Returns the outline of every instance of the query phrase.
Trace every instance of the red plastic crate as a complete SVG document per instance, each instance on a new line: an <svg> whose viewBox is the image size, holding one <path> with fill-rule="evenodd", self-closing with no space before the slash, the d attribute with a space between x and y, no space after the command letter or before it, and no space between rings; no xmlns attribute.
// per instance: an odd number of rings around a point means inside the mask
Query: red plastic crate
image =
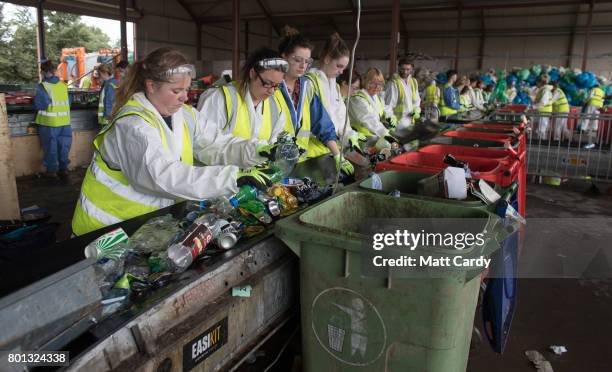
<svg viewBox="0 0 612 372"><path fill-rule="evenodd" d="M516 113L525 112L527 108L527 105L523 104L510 104L504 106L497 111L502 112L507 112Z"/></svg>
<svg viewBox="0 0 612 372"><path fill-rule="evenodd" d="M519 144L518 152L523 153L526 148L526 141L524 133L517 135L514 133L499 133L471 131L466 131L453 130L442 133L443 136L452 137L472 139L480 140L497 141L504 145L507 143L508 145L513 146L518 140Z"/></svg>
<svg viewBox="0 0 612 372"><path fill-rule="evenodd" d="M519 154L510 149L503 150L452 145L440 145L436 144L426 146L418 150L418 152L434 154L442 156L449 154L459 158L470 157L494 159L507 164L508 168L513 170L512 178L518 182L519 206L519 213L524 217L526 209L526 153L524 152Z"/></svg>
<svg viewBox="0 0 612 372"><path fill-rule="evenodd" d="M516 162L509 164L504 161L484 158L464 156L456 156L457 160L468 162L474 178L487 180L503 187L507 187L511 185L514 180L518 178L519 164ZM408 171L414 171L434 174L439 172L449 166L443 160L445 154L436 154L421 152L408 152L383 162L378 163L376 167L377 171L387 170Z"/></svg>

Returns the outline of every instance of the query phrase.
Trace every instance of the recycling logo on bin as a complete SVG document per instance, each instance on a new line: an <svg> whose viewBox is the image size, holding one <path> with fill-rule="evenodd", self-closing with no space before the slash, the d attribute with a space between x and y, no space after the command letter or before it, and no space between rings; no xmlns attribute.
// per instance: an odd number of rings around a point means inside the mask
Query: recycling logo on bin
<svg viewBox="0 0 612 372"><path fill-rule="evenodd" d="M366 298L357 292L346 288L337 287L326 289L318 294L312 302L312 326L315 336L322 347L332 356L343 363L356 366L365 366L373 363L382 355L386 345L387 334L384 322L377 308Z"/></svg>

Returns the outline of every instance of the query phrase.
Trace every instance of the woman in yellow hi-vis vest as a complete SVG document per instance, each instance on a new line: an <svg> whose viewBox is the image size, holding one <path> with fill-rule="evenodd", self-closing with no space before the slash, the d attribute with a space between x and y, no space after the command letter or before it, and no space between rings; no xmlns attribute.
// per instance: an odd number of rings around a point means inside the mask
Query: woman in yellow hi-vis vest
<svg viewBox="0 0 612 372"><path fill-rule="evenodd" d="M385 124L389 125L390 128L396 126L395 117L391 108L384 105L379 96L384 86L384 77L381 71L376 68L370 68L365 73L363 79L363 88L352 94L349 107L349 115L353 129L364 135L367 139L367 146L374 146L381 138L391 142L397 142L394 138L389 135L389 130Z"/></svg>
<svg viewBox="0 0 612 372"><path fill-rule="evenodd" d="M261 143L273 144L278 136L284 129L286 114L282 109L280 101L274 94L283 80L289 64L276 52L267 48L259 48L248 57L241 70L241 75L238 80L223 86L219 87L208 93L200 109L208 125L213 125L227 134L244 139L250 139L262 141Z"/></svg>
<svg viewBox="0 0 612 372"><path fill-rule="evenodd" d="M355 147L359 147L359 139L366 140L351 128L346 119L346 106L339 85L335 80L348 66L350 53L347 46L338 33L333 33L323 46L319 54L319 64L318 68L313 68L305 75L314 83L315 93L318 96L333 122L337 136L341 141L343 146L349 145ZM328 148L317 139L311 136L309 147L309 157L317 157L329 153ZM336 156L336 163L349 170L349 165L340 157Z"/></svg>
<svg viewBox="0 0 612 372"><path fill-rule="evenodd" d="M279 45L279 51L282 57L288 61L289 67L283 82L280 87L275 93L281 102L286 113L286 131L296 138L297 145L305 152L300 160L304 160L309 157L308 150L311 135L327 147L334 157L340 157L339 149L336 142L337 138L334 125L323 105L318 95L315 94L313 82L304 76L308 68L312 63L311 52L313 48L312 44L296 30L287 26L284 31L285 35ZM343 169L342 162L338 161L337 165L347 173L351 173L352 165L346 161Z"/></svg>
<svg viewBox="0 0 612 372"><path fill-rule="evenodd" d="M199 200L237 193L237 178L241 176L238 167L248 167L263 163L266 159L258 155L256 142L244 140L223 134L214 127L204 125L204 119L197 111L185 104L191 80L195 75L195 69L180 52L170 48L161 48L152 52L142 61L138 61L130 69L118 90L111 121L94 140L95 154L86 174L72 222L73 233L79 235L172 205L179 199ZM202 167L193 165L194 158L207 165Z"/></svg>
<svg viewBox="0 0 612 372"><path fill-rule="evenodd" d="M401 58L398 63L398 74L389 79L385 92L385 101L386 105L393 108L397 121L396 133L400 135L404 134L413 126L414 122L420 118L421 108L420 109L421 102L418 83L416 79L412 76L414 69L414 64L405 58Z"/></svg>
<svg viewBox="0 0 612 372"><path fill-rule="evenodd" d="M36 95L33 103L35 108L38 112L34 121L38 126L38 131L44 156L43 163L46 170L45 176L57 179L58 175L63 178L67 176L69 161L69 156L72 140L72 135L70 121L70 104L67 86L54 75L55 67L53 63L47 60L40 64L43 77L42 82L38 85Z"/></svg>

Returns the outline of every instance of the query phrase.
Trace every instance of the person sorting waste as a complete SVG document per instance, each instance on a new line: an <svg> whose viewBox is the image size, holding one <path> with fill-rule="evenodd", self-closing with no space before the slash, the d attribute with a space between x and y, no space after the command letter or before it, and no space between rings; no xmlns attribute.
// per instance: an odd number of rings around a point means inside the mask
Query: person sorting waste
<svg viewBox="0 0 612 372"><path fill-rule="evenodd" d="M347 46L338 33L333 33L325 43L319 55L319 68L313 68L305 75L314 83L315 91L332 120L338 137L344 146L349 145L358 149L360 140L366 140L352 129L346 118L346 107L336 78L348 67L350 53ZM310 158L316 158L329 153L329 149L316 138L311 135L308 153ZM333 154L337 168L348 174L354 174L354 167L350 162L343 158L343 154Z"/></svg>
<svg viewBox="0 0 612 372"><path fill-rule="evenodd" d="M458 76L457 71L453 70L449 70L447 73L447 82L444 86L441 92L439 107L440 105L440 120L444 120L447 116L455 115L459 112L460 106L458 90L454 86Z"/></svg>
<svg viewBox="0 0 612 372"><path fill-rule="evenodd" d="M150 53L144 60L137 62L129 69L126 77L118 89L111 122L94 140L94 157L86 173L72 221L72 230L75 235L80 235L172 205L179 199L199 200L234 194L238 191L237 181L239 177L249 177L249 172L241 173L239 167L245 168L260 164L268 160L258 154L257 148L262 142L245 140L223 134L214 126L205 124L203 116L186 104L188 91L196 70L181 53L171 48L160 48ZM194 166L195 158L208 166Z"/></svg>
<svg viewBox="0 0 612 372"><path fill-rule="evenodd" d="M383 104L379 96L384 86L384 77L381 71L376 68L370 68L365 73L363 79L363 88L351 95L349 109L349 115L351 122L351 126L357 131L365 136L367 140L366 145L367 147L375 146L379 140L391 142L397 142L397 140L391 136L387 127L394 128L397 122L392 110Z"/></svg>
<svg viewBox="0 0 612 372"><path fill-rule="evenodd" d="M397 120L397 126L395 132L400 136L410 129L413 125L415 121L419 119L421 110L420 107L421 101L419 93L419 88L417 80L412 76L414 69L413 63L403 57L398 63L398 70L399 74L392 77L387 84L385 91L385 104L393 109L395 115Z"/></svg>
<svg viewBox="0 0 612 372"><path fill-rule="evenodd" d="M287 26L284 31L285 35L279 45L279 51L284 59L288 61L288 69L283 81L275 94L280 102L286 115L285 130L292 136L296 138L296 143L303 153L299 161L303 161L312 156L308 152L309 142L311 135L327 147L333 156L340 157L340 152L336 142L337 137L334 125L319 96L315 94L313 81L304 76L308 68L313 62L311 55L313 45L295 29Z"/></svg>
<svg viewBox="0 0 612 372"><path fill-rule="evenodd" d="M273 146L277 137L284 129L286 114L282 109L281 102L274 94L282 82L289 65L277 52L267 48L260 48L252 53L245 62L241 70L240 78L236 81L216 88L207 95L200 109L200 113L204 114L206 125L214 126L225 133L243 139L259 139Z"/></svg>
<svg viewBox="0 0 612 372"><path fill-rule="evenodd" d="M552 86L548 85L548 80L546 76L541 76L537 83L537 88L533 105L533 109L537 112L538 116L536 122L536 134L538 139L546 139L551 115L553 110L552 90Z"/></svg>

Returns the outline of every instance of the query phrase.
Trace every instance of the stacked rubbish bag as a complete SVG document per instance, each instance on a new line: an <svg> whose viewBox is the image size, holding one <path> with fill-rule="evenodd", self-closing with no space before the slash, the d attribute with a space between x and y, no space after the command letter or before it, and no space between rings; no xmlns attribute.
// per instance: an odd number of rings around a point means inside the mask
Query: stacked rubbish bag
<svg viewBox="0 0 612 372"><path fill-rule="evenodd" d="M528 105L532 103L532 97L530 93L536 85L537 81L544 75L549 82L559 82L559 87L563 90L571 106L584 106L589 90L599 83L609 97L612 93L612 86L606 78L601 76L596 76L592 71L582 71L576 68L574 69L537 64L529 68L522 68L516 67L507 72L500 70L496 72L497 80L492 99L497 102L511 104L524 104ZM510 103L505 93L513 84L516 89L516 96ZM495 84L491 79L491 75L487 74L480 77L487 85Z"/></svg>
<svg viewBox="0 0 612 372"><path fill-rule="evenodd" d="M240 240L250 238L270 230L278 219L293 214L305 205L317 202L331 195L332 185L321 185L309 177L297 178L288 177L295 163L285 155L294 151L281 145L295 143L283 140L276 149L276 155L268 166L269 181L264 183L253 182L240 185L238 192L234 195L199 201L187 201L180 216L168 214L149 219L130 236L121 228L108 232L85 247L85 256L96 260L96 269L99 274L99 284L103 297L102 303L105 316L145 299L154 291L178 279L180 275L196 262L205 261L234 248Z"/></svg>

